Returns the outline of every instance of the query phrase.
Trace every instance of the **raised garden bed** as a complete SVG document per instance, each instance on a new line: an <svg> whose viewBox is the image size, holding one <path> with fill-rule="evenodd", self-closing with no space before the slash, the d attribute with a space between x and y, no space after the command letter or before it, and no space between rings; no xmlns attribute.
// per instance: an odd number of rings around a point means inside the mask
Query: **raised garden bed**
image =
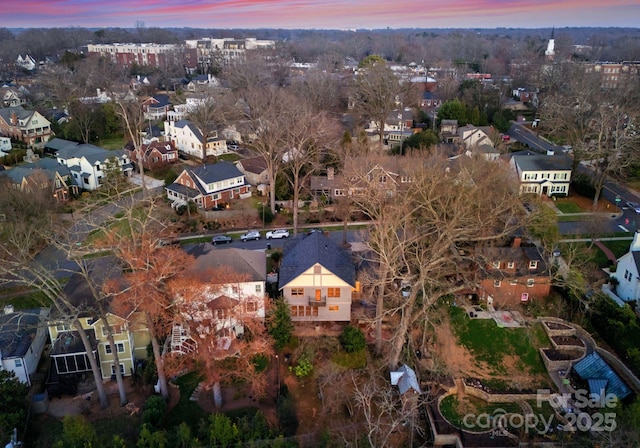
<svg viewBox="0 0 640 448"><path fill-rule="evenodd" d="M563 350L551 349L546 348L542 350L548 359L552 361L564 361L576 359L580 358L582 355L582 353L574 351Z"/></svg>
<svg viewBox="0 0 640 448"><path fill-rule="evenodd" d="M584 347L585 345L582 340L575 336L552 336L551 338L555 343L560 346L571 346Z"/></svg>

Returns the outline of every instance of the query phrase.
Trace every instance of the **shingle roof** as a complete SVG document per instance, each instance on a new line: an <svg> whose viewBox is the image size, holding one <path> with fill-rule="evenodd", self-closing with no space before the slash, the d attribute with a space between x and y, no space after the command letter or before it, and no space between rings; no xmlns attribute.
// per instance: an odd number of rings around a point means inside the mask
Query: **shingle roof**
<svg viewBox="0 0 640 448"><path fill-rule="evenodd" d="M9 314L4 314L0 315L0 352L3 359L14 357L21 357L26 353L37 330L41 319L48 311L43 308L38 308L34 309L17 310Z"/></svg>
<svg viewBox="0 0 640 448"><path fill-rule="evenodd" d="M567 170L571 170L573 163L571 159L564 155L541 155L538 154L534 155L514 155L513 158L515 162L521 171L534 171Z"/></svg>
<svg viewBox="0 0 640 448"><path fill-rule="evenodd" d="M351 286L355 286L355 268L348 251L320 232L314 232L307 236L302 236L293 241L291 245L285 249L284 256L280 265L279 285L280 289L296 278L309 268L318 263Z"/></svg>
<svg viewBox="0 0 640 448"><path fill-rule="evenodd" d="M193 269L200 270L205 270L208 268L228 267L238 274L244 274L248 275L248 281L266 281L266 260L265 253L261 251L256 251L234 248L214 249L208 244L199 244L187 252L197 258Z"/></svg>
<svg viewBox="0 0 640 448"><path fill-rule="evenodd" d="M193 177L201 180L204 184L208 184L224 180L242 176L244 176L233 163L224 161L215 164L203 165L193 168L187 169Z"/></svg>
<svg viewBox="0 0 640 448"><path fill-rule="evenodd" d="M12 115L15 113L16 117L20 120L29 119L36 111L26 110L20 106L15 106L17 107L0 108L0 116L6 123L10 124Z"/></svg>

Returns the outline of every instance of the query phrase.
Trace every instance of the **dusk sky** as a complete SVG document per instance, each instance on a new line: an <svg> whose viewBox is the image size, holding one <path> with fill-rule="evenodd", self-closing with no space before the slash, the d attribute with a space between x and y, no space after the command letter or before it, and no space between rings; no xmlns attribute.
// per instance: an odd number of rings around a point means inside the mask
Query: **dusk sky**
<svg viewBox="0 0 640 448"><path fill-rule="evenodd" d="M112 27L133 28L139 20L147 27L246 28L329 29L374 28L404 28L408 27L429 28L536 28L589 26L594 27L638 27L640 23L640 1L633 0L394 0L196 0L15 0L2 2L0 26L9 28L26 27Z"/></svg>

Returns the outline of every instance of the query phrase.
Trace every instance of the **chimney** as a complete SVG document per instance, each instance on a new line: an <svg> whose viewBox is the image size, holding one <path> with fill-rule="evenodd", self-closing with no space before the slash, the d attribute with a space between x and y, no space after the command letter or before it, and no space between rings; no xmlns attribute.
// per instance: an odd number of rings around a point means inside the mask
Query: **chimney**
<svg viewBox="0 0 640 448"><path fill-rule="evenodd" d="M334 178L335 172L335 168L333 167L328 167L327 170L327 179L329 180L333 180Z"/></svg>
<svg viewBox="0 0 640 448"><path fill-rule="evenodd" d="M631 244L630 248L630 252L640 251L640 229L637 229L634 235L634 238Z"/></svg>
<svg viewBox="0 0 640 448"><path fill-rule="evenodd" d="M515 237L513 241L512 246L513 248L517 248L521 247L521 238L519 237Z"/></svg>
<svg viewBox="0 0 640 448"><path fill-rule="evenodd" d="M11 124L12 126L16 126L18 123L17 115L15 111L12 111L11 116Z"/></svg>

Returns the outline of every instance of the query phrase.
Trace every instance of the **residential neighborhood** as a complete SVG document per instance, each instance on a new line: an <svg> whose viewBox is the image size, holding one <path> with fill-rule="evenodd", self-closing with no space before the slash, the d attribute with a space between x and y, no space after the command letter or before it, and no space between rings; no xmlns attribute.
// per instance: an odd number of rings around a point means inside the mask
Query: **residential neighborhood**
<svg viewBox="0 0 640 448"><path fill-rule="evenodd" d="M589 31L569 28L429 32L408 36L397 30L262 30L203 30L146 28L142 20L135 29L61 30L61 42L37 47L20 32L5 30L17 42L0 56L0 303L0 375L6 396L24 405L0 410L0 443L23 446L362 446L381 447L634 446L640 381L640 235L639 108L637 104L639 55L620 41L640 37L633 31L614 31L617 38L596 51Z"/></svg>

